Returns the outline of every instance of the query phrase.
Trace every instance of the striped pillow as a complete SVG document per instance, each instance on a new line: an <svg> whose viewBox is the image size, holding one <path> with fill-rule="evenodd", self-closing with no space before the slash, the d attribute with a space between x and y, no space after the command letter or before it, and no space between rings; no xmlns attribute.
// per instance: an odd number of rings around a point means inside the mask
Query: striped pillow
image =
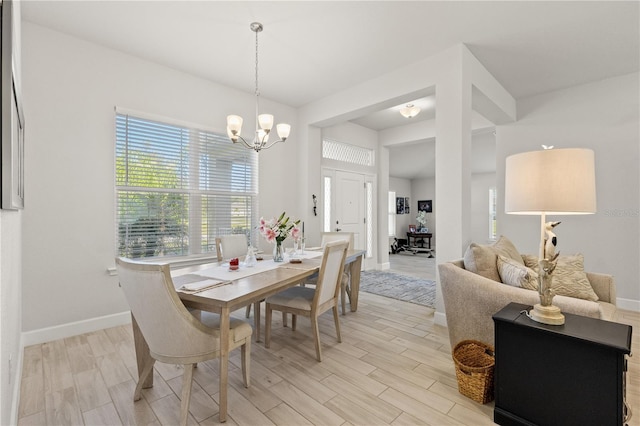
<svg viewBox="0 0 640 426"><path fill-rule="evenodd" d="M531 290L538 290L538 274L532 269L504 256L499 254L497 258L497 265L499 274L503 283L516 287L519 287Z"/></svg>

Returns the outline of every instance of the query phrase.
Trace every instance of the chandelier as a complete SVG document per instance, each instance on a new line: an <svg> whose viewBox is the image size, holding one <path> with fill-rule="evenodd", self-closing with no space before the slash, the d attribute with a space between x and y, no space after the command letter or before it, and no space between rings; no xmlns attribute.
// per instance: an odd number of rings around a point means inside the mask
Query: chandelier
<svg viewBox="0 0 640 426"><path fill-rule="evenodd" d="M279 142L283 142L289 137L291 125L283 123L276 125L277 132L279 139L274 141L269 142L270 133L274 123L274 117L270 114L259 114L259 95L260 97L258 82L258 33L263 30L263 25L258 22L252 22L250 26L251 31L255 32L256 36L255 49L255 85L256 107L256 127L254 139L250 142L244 139L241 135L241 130L243 121L242 117L235 115L231 115L227 116L227 134L233 143L240 141L248 148L259 152L260 150L269 148Z"/></svg>

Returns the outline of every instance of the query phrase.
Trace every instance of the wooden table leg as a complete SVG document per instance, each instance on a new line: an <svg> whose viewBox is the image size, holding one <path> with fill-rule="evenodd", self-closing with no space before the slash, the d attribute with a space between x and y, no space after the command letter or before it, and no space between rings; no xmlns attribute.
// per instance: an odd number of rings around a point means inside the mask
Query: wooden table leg
<svg viewBox="0 0 640 426"><path fill-rule="evenodd" d="M131 313L134 342L136 358L138 370L139 380L144 368L150 357L150 353L148 345L132 313ZM150 374L147 378L142 387L145 388L151 388L153 385L153 374Z"/></svg>
<svg viewBox="0 0 640 426"><path fill-rule="evenodd" d="M254 314L255 336L255 340L256 342L260 342L261 338L261 302L259 301L254 304Z"/></svg>
<svg viewBox="0 0 640 426"><path fill-rule="evenodd" d="M358 256L354 261L350 263L351 288L350 305L350 310L353 312L357 311L361 271L362 261L363 256Z"/></svg>
<svg viewBox="0 0 640 426"><path fill-rule="evenodd" d="M230 313L229 308L223 307L220 313L220 351L219 386L219 422L226 422L227 412L227 401L228 397L227 393L228 385L228 373L229 351L230 317Z"/></svg>

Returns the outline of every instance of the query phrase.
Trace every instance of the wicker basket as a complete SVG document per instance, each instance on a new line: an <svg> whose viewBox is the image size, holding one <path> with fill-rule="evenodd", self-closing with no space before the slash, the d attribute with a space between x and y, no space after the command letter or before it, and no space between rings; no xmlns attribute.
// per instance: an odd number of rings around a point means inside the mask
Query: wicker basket
<svg viewBox="0 0 640 426"><path fill-rule="evenodd" d="M495 360L493 347L484 343L473 340L466 340L458 343L453 350L453 358L456 368L456 374L459 392L477 402L484 404L493 400L494 396L494 370Z"/></svg>

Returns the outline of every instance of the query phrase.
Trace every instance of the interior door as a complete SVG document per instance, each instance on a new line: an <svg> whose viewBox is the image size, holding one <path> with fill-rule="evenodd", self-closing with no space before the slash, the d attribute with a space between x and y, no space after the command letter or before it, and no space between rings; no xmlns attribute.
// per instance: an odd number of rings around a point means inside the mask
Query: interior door
<svg viewBox="0 0 640 426"><path fill-rule="evenodd" d="M365 230L365 183L364 175L360 174L341 171L336 171L335 180L335 215L332 222L332 231L345 232L353 232L355 249L366 249Z"/></svg>

